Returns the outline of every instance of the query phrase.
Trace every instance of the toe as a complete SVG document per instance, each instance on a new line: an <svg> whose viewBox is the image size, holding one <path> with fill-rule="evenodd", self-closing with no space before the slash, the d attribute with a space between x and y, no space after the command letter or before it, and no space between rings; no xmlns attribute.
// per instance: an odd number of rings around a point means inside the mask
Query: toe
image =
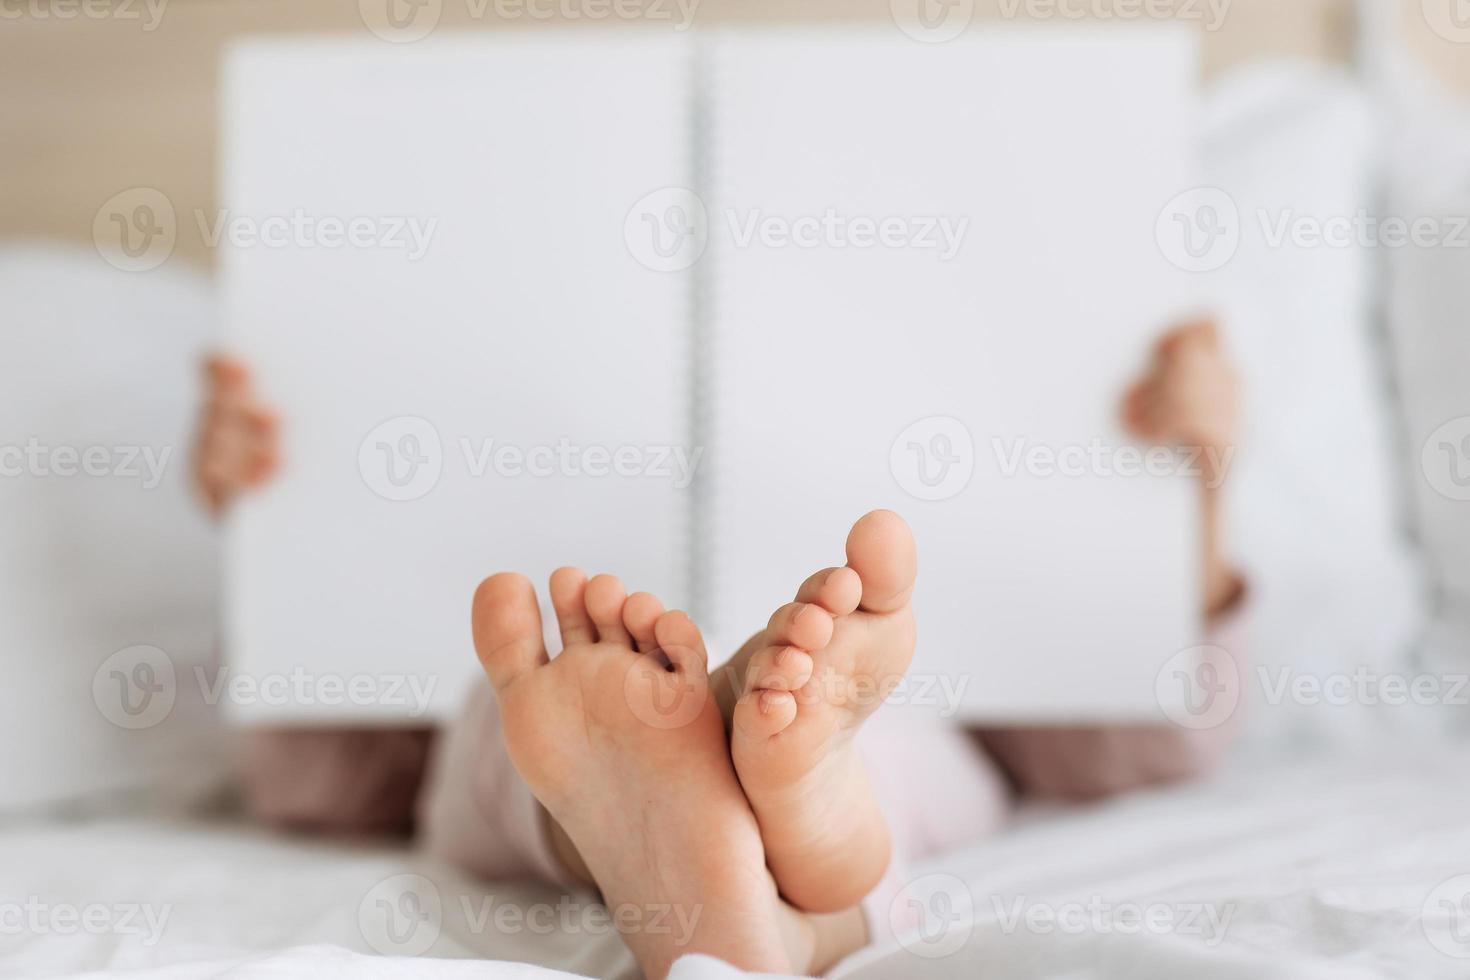
<svg viewBox="0 0 1470 980"><path fill-rule="evenodd" d="M552 604L557 616L564 649L576 645L594 643L598 640L596 629L586 609L585 595L587 583L586 577L578 568L564 567L553 572L550 581L550 592Z"/></svg>
<svg viewBox="0 0 1470 980"><path fill-rule="evenodd" d="M523 575L504 573L487 578L476 591L472 605L472 630L477 654L496 691L502 690L519 677L548 660L543 640L540 613L533 586Z"/></svg>
<svg viewBox="0 0 1470 980"><path fill-rule="evenodd" d="M708 666L706 652L700 632L688 615L681 611L671 611L660 615L655 624L655 636L658 648L678 671L703 675Z"/></svg>
<svg viewBox="0 0 1470 980"><path fill-rule="evenodd" d="M879 614L897 611L909 602L917 571L916 547L911 533L906 523L893 511L879 510L867 514L854 525L847 539L848 566L858 574L862 584L861 609Z"/></svg>
<svg viewBox="0 0 1470 980"><path fill-rule="evenodd" d="M814 668L814 662L810 653L793 646L773 646L763 648L752 657L747 667L745 678L747 690L795 691L801 689L811 678Z"/></svg>
<svg viewBox="0 0 1470 980"><path fill-rule="evenodd" d="M797 602L788 604L777 610L768 623L766 640L772 645L792 645L808 651L821 650L831 639L834 626L831 615L821 608L813 604Z"/></svg>
<svg viewBox="0 0 1470 980"><path fill-rule="evenodd" d="M814 574L803 583L796 596L796 601L817 604L834 616L843 616L851 613L857 608L862 592L862 583L857 573L849 567L825 569Z"/></svg>
<svg viewBox="0 0 1470 980"><path fill-rule="evenodd" d="M732 718L733 727L739 735L751 740L764 740L788 728L796 716L797 707L795 699L791 693L783 691L758 690L746 694L736 705Z"/></svg>
<svg viewBox="0 0 1470 980"><path fill-rule="evenodd" d="M665 610L660 600L652 594L645 592L638 592L629 597L623 608L623 625L633 639L640 653L651 653L659 647L655 634L655 624Z"/></svg>
<svg viewBox="0 0 1470 980"><path fill-rule="evenodd" d="M597 630L600 642L631 646L631 638L623 622L623 612L626 600L626 589L618 578L612 575L600 574L588 581L585 592L585 607Z"/></svg>

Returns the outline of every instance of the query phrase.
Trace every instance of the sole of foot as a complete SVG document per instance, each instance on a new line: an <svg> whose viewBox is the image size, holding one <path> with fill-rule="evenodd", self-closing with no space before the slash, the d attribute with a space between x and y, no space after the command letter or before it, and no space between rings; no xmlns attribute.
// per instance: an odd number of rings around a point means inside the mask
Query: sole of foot
<svg viewBox="0 0 1470 980"><path fill-rule="evenodd" d="M910 602L917 571L915 542L905 522L891 511L874 511L855 523L847 539L847 565L818 571L802 584L793 602L777 610L755 643L744 677L744 693L733 709L730 750L737 774L759 822L769 866L783 895L798 908L813 912L834 912L858 904L882 878L891 856L888 831L853 739L859 728L903 678L915 649L915 622Z"/></svg>

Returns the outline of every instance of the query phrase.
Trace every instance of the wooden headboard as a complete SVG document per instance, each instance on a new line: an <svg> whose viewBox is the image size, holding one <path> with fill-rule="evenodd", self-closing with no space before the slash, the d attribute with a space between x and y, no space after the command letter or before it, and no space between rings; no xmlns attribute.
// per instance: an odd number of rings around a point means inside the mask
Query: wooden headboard
<svg viewBox="0 0 1470 980"><path fill-rule="evenodd" d="M60 241L91 247L91 225L99 206L117 191L136 186L158 187L182 213L214 209L217 69L222 46L240 35L304 32L366 32L357 0L105 0L110 16L77 16L82 0L32 0L0 10L0 167L0 240ZM1211 74L1259 58L1288 54L1346 63L1353 47L1353 0L1212 0L1229 5L1220 29L1202 32L1205 71ZM894 23L890 0L701 0L695 10L696 24L862 22ZM524 15L526 0L443 0L440 28L474 30L550 30L568 20L535 21ZM977 0L976 19L1023 16L1026 11L1072 10L1141 0ZM174 260L211 265L212 257L196 230L181 223ZM1209 10L1211 0L1162 0L1195 11ZM617 0L626 3L676 8L675 0ZM569 0L579 11L612 0ZM541 0L536 10L559 9L569 1ZM30 13L38 6L52 16ZM1054 13L1047 20L1069 23Z"/></svg>

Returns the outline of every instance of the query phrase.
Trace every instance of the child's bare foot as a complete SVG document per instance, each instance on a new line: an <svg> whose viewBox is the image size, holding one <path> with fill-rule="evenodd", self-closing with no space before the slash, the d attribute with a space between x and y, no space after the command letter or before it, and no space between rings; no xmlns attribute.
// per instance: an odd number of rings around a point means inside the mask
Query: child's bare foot
<svg viewBox="0 0 1470 980"><path fill-rule="evenodd" d="M533 792L574 843L646 976L661 979L680 955L704 952L750 970L779 973L806 968L812 955L810 927L780 901L766 864L758 827L731 764L722 719L709 689L705 650L699 631L683 612L664 612L657 599L643 593L627 598L619 580L601 575L589 582L575 569L561 569L551 577L551 594L564 642L563 653L548 661L533 587L523 576L501 573L483 582L473 601L475 648L501 703L504 735L512 761Z"/></svg>
<svg viewBox="0 0 1470 980"><path fill-rule="evenodd" d="M759 821L768 863L784 896L799 908L819 913L855 906L880 881L889 861L889 834L852 741L857 729L902 679L915 649L915 621L909 602L917 570L914 540L904 521L891 511L874 511L856 522L847 539L848 566L818 571L801 586L795 602L779 609L756 641L745 674L745 692L732 717L731 754L742 785Z"/></svg>

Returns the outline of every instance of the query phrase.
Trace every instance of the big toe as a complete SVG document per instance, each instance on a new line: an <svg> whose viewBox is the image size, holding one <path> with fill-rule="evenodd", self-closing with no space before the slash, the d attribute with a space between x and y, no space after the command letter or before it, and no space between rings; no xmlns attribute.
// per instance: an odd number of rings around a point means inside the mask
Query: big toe
<svg viewBox="0 0 1470 980"><path fill-rule="evenodd" d="M913 536L905 521L891 510L876 510L859 519L850 531L846 545L848 566L857 572L862 584L861 608L869 612L886 613L902 608L910 601L917 571L916 547Z"/></svg>
<svg viewBox="0 0 1470 980"><path fill-rule="evenodd" d="M476 591L472 605L472 629L477 654L493 685L499 691L523 674L548 661L543 641L540 613L533 586L525 576L513 573L501 573L486 579Z"/></svg>

